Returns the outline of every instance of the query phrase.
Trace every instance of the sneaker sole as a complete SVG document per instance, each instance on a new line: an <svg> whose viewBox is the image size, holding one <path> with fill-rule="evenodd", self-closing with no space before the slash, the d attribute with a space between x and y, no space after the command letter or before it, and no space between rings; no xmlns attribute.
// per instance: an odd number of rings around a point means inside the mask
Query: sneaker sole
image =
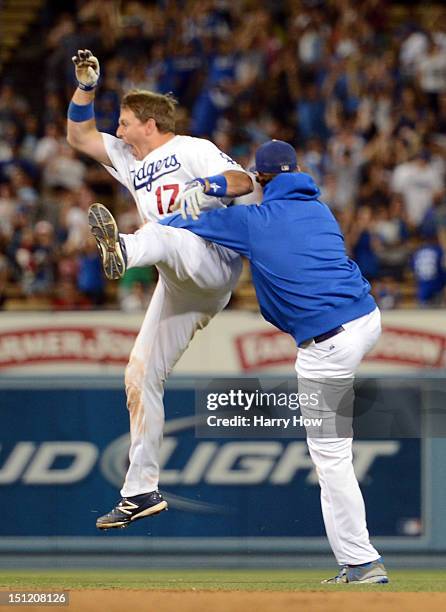
<svg viewBox="0 0 446 612"><path fill-rule="evenodd" d="M155 514L157 514L167 509L167 503L164 499L163 501L137 514L132 517L131 516L131 521L133 521L147 516L151 516Z"/></svg>
<svg viewBox="0 0 446 612"><path fill-rule="evenodd" d="M346 585L346 584L350 585L357 584L385 584L389 583L389 578L386 576L374 576L363 580L359 580L346 582L341 582L343 581L336 582L330 579L321 581L321 584L325 584L336 585L341 584Z"/></svg>
<svg viewBox="0 0 446 612"><path fill-rule="evenodd" d="M147 509L138 514L133 517L128 521L118 521L113 523L95 524L98 529L124 528L131 524L132 521L138 520L145 517L157 515L168 508L168 505L166 501L163 501L158 504Z"/></svg>
<svg viewBox="0 0 446 612"><path fill-rule="evenodd" d="M385 584L389 583L389 580L387 576L373 576L375 577L370 577L363 580L355 581L348 582L347 584Z"/></svg>
<svg viewBox="0 0 446 612"><path fill-rule="evenodd" d="M110 280L116 280L122 278L126 269L125 260L120 245L118 228L112 215L105 206L99 203L93 203L88 210L88 219L91 232L95 238L101 259L104 272L106 277Z"/></svg>

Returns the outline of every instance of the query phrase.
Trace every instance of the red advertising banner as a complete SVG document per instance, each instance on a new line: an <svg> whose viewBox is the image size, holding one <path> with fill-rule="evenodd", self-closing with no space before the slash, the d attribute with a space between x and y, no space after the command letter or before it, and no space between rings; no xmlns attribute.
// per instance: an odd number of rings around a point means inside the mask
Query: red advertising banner
<svg viewBox="0 0 446 612"><path fill-rule="evenodd" d="M3 313L0 319L0 372L32 374L63 372L71 374L95 375L122 374L144 315L128 315L117 312L97 312L93 313L70 313L57 316L39 313L31 313L25 316ZM175 367L174 373L189 376L215 376L259 372L279 374L292 374L297 353L296 345L292 337L275 329L256 314L237 311L225 311L214 318L206 328L198 333ZM422 369L438 369L446 367L446 317L442 311L392 311L383 314L383 333L378 343L361 367L369 371L412 371Z"/></svg>
<svg viewBox="0 0 446 612"><path fill-rule="evenodd" d="M16 366L55 362L74 362L104 364L126 364L132 346L136 335L134 330L116 328L105 326L84 326L70 327L46 327L0 331L0 369Z"/></svg>
<svg viewBox="0 0 446 612"><path fill-rule="evenodd" d="M411 328L390 326L383 326L382 336L374 349L368 355L365 361L383 362L401 365L415 366L421 368L440 368L446 366L446 334L437 334ZM263 330L238 335L235 340L241 368L245 371L256 371L274 366L294 364L297 352L294 340L288 335L275 330Z"/></svg>

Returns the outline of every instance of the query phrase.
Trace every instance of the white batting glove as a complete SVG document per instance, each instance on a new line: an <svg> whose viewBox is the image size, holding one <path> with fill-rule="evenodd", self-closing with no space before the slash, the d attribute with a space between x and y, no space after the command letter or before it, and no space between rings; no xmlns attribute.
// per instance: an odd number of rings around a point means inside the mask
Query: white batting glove
<svg viewBox="0 0 446 612"><path fill-rule="evenodd" d="M182 218L186 220L189 214L193 220L197 220L200 214L202 205L204 198L204 193L205 185L200 181L196 179L188 183L187 183L183 191L179 193L175 200L174 205L172 208L173 211L180 210Z"/></svg>
<svg viewBox="0 0 446 612"><path fill-rule="evenodd" d="M83 50L78 50L77 55L73 56L72 60L75 66L76 79L77 79L79 88L85 91L90 91L95 88L98 82L100 74L100 68L98 59L87 49Z"/></svg>

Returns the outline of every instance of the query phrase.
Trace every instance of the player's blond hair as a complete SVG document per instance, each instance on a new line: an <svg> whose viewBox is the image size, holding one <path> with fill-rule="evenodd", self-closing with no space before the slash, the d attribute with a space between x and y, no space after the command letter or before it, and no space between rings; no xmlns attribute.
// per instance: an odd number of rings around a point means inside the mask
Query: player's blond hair
<svg viewBox="0 0 446 612"><path fill-rule="evenodd" d="M177 102L173 96L169 94L159 94L145 90L133 89L126 93L123 97L121 103L121 107L129 108L139 120L145 123L148 119L153 118L160 133L175 132L175 107Z"/></svg>

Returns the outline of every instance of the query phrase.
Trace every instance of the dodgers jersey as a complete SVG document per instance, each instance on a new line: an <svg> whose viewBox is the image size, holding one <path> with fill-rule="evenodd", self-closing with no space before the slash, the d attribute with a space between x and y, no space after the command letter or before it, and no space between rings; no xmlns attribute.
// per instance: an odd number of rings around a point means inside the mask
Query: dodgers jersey
<svg viewBox="0 0 446 612"><path fill-rule="evenodd" d="M137 160L131 152L131 148L120 139L102 132L103 139L107 154L112 163L112 167L103 164L107 171L130 191L137 205L138 210L143 221L156 221L172 213L171 209L177 196L183 189L186 183L197 177L211 176L231 170L243 171L245 170L208 140L188 136L176 135L166 143L152 151L142 160ZM208 195L203 204L204 209L225 207L233 198L218 198Z"/></svg>
<svg viewBox="0 0 446 612"><path fill-rule="evenodd" d="M262 314L266 320L293 336L298 344L331 330L338 326L367 314L377 307L370 293L370 284L362 275L356 263L347 257L341 230L329 208L318 199L320 193L311 176L304 173L284 173L278 175L265 186L263 200L260 206L238 206L202 213L198 220L183 220L180 215L171 216L161 224L187 229L201 237L231 249L247 257L250 263L253 282Z"/></svg>

